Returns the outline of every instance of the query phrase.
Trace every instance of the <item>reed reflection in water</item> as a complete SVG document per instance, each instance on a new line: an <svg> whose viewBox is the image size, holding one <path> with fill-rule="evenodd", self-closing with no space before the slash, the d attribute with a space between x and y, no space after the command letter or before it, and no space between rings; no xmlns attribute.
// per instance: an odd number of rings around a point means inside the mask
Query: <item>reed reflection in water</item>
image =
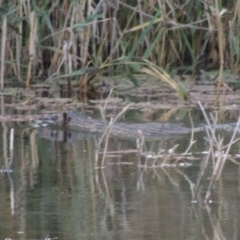
<svg viewBox="0 0 240 240"><path fill-rule="evenodd" d="M239 212L240 208L239 185L239 166L228 161L211 203L204 203L203 196L206 191L208 178L204 180L196 197L196 202L192 202L192 189L197 180L202 159L193 162L191 166L184 168L178 167L160 168L144 168L142 162L146 159L139 158L137 153L133 151L136 147L134 141L111 138L109 142L108 153L104 167L95 167L95 147L99 137L92 134L68 132L69 133L60 132L56 135L51 133L43 135L39 131L28 128L22 129L15 129L14 138L14 145L12 163L9 159L10 153L10 129L2 127L1 132L2 139L0 148L2 173L0 177L0 192L1 196L0 215L1 222L0 233L0 238L23 239L43 239L49 234L49 238L68 239L170 239L224 239L238 239L239 233ZM162 147L168 148L178 142L182 143L178 151L183 151L187 144L184 139L167 139L162 143ZM157 141L148 143L148 149L154 150L160 145ZM193 151L200 152L203 145L199 143Z"/></svg>

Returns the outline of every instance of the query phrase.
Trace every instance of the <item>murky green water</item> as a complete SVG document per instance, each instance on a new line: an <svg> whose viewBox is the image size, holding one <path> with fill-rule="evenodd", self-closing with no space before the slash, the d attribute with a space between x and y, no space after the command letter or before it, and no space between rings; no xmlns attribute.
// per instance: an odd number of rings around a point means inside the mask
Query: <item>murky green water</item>
<svg viewBox="0 0 240 240"><path fill-rule="evenodd" d="M8 169L10 152L9 145L9 129L1 128L0 156L2 171L0 175L0 194L1 198L0 211L0 239L44 239L49 234L49 238L66 240L93 239L162 239L166 240L183 239L240 239L240 177L239 156L234 157L235 162L228 161L224 168L222 176L215 187L210 203L205 203L204 199L212 170L208 169L200 186L197 196L193 199L193 188L199 176L206 154L201 152L207 149L203 138L204 134L196 135L198 141L190 151L191 154L173 166L167 165L155 167L163 162L174 163L178 156L169 156L168 150L179 143L176 153L184 153L189 143L190 136L178 137L147 143L148 155L158 152L160 148L165 150L152 168L153 159L138 156L135 140L126 141L111 137L104 168L95 166L95 147L98 141L98 136L84 133L57 131L58 136L52 131L45 129L39 134L38 130L18 128L15 132L13 160L8 173L4 169ZM232 153L238 154L238 144ZM179 164L188 162L190 166L183 166ZM98 161L103 158L101 153Z"/></svg>

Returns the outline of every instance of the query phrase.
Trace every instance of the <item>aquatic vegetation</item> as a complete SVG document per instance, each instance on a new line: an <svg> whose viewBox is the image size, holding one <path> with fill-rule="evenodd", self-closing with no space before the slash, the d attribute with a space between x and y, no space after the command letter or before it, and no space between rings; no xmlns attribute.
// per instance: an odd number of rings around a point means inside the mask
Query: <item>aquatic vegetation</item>
<svg viewBox="0 0 240 240"><path fill-rule="evenodd" d="M220 67L218 78L217 96L219 96L222 79L222 72L224 67L231 68L236 74L240 59L240 47L238 26L239 14L238 9L240 1L229 1L226 6L224 1L216 1L212 3L199 1L186 4L181 1L166 2L160 1L153 3L131 1L127 3L120 1L110 4L100 1L60 1L54 2L34 0L30 2L22 1L13 4L3 1L1 8L3 17L0 22L2 28L1 43L1 88L12 83L16 78L18 83L24 84L27 88L46 79L50 82L56 82L61 78L66 78L68 87L71 88L71 79L77 78L83 89L87 90L87 86L91 80L99 75L118 75L127 77L132 84L139 85L138 81L134 74L139 71L152 74L160 66L168 71L173 67L190 66L193 78L198 73L200 69L209 66L209 59L212 63L212 67ZM175 83L161 70L157 75L161 73L161 77L184 98L188 98L188 93L182 86ZM151 63L146 70L146 61ZM130 65L125 62L136 62Z"/></svg>

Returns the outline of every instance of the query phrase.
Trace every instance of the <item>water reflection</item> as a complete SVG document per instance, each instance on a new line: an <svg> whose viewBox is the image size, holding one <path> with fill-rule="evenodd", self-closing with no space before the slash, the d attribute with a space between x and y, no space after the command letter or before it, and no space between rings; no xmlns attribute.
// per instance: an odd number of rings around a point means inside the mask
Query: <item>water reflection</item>
<svg viewBox="0 0 240 240"><path fill-rule="evenodd" d="M99 136L85 133L57 131L57 130L41 132L28 128L15 130L13 162L8 172L10 155L9 136L10 129L1 128L1 159L0 192L1 196L0 215L1 222L0 229L0 238L23 239L44 239L49 233L49 238L68 239L187 239L238 239L239 233L238 227L240 206L239 185L239 165L229 161L226 165L222 176L214 192L211 203L204 203L204 198L209 180L204 178L194 202L192 200L194 187L199 175L203 154L197 154L206 148L203 141L193 146L192 152L196 152L196 158L191 161L192 165L188 167L148 168L144 167L146 159L137 155L135 141L111 138L108 149L109 150L104 167L95 167L95 149ZM173 138L147 143L148 150L155 151L160 147L167 150L176 144L181 143L177 151L182 152L188 147L189 136L182 138ZM199 134L198 139L204 137Z"/></svg>

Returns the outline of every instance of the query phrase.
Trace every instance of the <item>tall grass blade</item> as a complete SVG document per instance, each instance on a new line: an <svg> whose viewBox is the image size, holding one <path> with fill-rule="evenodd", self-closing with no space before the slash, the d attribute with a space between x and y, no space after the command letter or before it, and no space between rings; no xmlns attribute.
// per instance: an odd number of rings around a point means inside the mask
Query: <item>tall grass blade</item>
<svg viewBox="0 0 240 240"><path fill-rule="evenodd" d="M145 36L149 33L153 25L155 20L158 18L162 11L160 10L162 9L159 9L154 16L147 26L145 30L144 30L135 44L129 54L128 54L126 59L128 60L128 61L132 59L135 53L139 46L142 42L143 41Z"/></svg>
<svg viewBox="0 0 240 240"><path fill-rule="evenodd" d="M1 47L1 73L0 77L1 85L1 90L5 89L4 88L4 84L5 68L5 56L7 37L7 16L4 16L3 19L2 26L2 30Z"/></svg>

